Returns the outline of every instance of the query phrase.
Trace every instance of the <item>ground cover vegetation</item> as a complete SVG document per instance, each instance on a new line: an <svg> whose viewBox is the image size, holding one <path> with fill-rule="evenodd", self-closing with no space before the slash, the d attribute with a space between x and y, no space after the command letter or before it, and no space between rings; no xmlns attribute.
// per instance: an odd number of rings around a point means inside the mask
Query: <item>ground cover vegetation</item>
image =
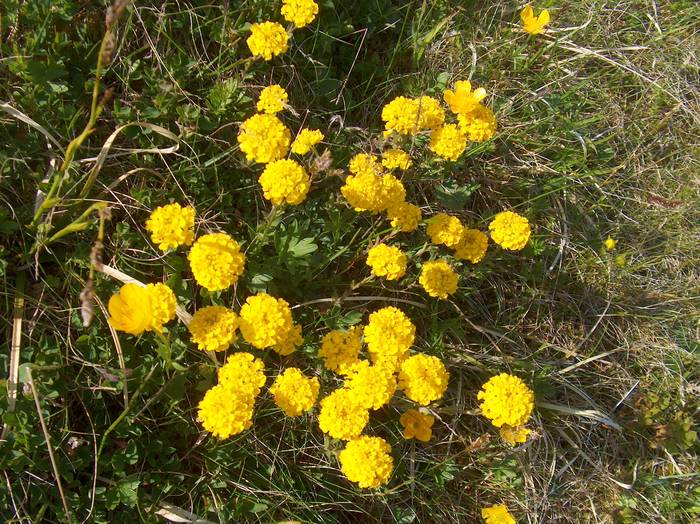
<svg viewBox="0 0 700 524"><path fill-rule="evenodd" d="M0 514L7 522L488 522L696 522L700 514L697 452L699 279L698 133L700 125L697 3L693 2L482 2L261 0L223 3L30 1L7 0L0 11L0 271L3 276L0 411L2 416Z"/></svg>

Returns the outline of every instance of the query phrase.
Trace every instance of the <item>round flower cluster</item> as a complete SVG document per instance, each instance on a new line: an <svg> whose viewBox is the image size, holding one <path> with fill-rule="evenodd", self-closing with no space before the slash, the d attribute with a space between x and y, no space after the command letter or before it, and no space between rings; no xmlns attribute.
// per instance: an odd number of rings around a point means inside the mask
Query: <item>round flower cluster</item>
<svg viewBox="0 0 700 524"><path fill-rule="evenodd" d="M413 165L409 155L405 151L398 149L391 149L386 151L382 155L382 165L389 170L397 169L404 170L408 169Z"/></svg>
<svg viewBox="0 0 700 524"><path fill-rule="evenodd" d="M150 284L145 287L134 283L128 283L121 287L119 291L110 297L108 304L109 322L114 329L138 336L147 331L153 331L162 332L163 325L175 318L176 308L176 299L171 289L163 284Z"/></svg>
<svg viewBox="0 0 700 524"><path fill-rule="evenodd" d="M433 243L438 245L443 244L448 247L454 247L459 244L464 228L458 218L442 213L438 213L428 221L427 233Z"/></svg>
<svg viewBox="0 0 700 524"><path fill-rule="evenodd" d="M405 360L402 364L399 373L399 387L406 395L410 399L424 406L442 397L448 385L449 375L444 365L437 357L421 354L416 354Z"/></svg>
<svg viewBox="0 0 700 524"><path fill-rule="evenodd" d="M288 417L295 417L311 409L315 403L318 396L320 385L316 377L309 378L304 376L302 372L297 368L287 368L282 374L278 375L274 383L270 388L270 392L273 396L276 404Z"/></svg>
<svg viewBox="0 0 700 524"><path fill-rule="evenodd" d="M480 105L469 113L458 115L458 119L459 127L469 140L477 142L484 142L490 139L495 135L497 128L497 123L496 118L492 110L487 107Z"/></svg>
<svg viewBox="0 0 700 524"><path fill-rule="evenodd" d="M381 116L385 124L385 136L395 132L404 135L414 135L423 130L437 128L444 122L445 114L438 100L429 96L422 96L418 98L410 98L399 96L383 107Z"/></svg>
<svg viewBox="0 0 700 524"><path fill-rule="evenodd" d="M310 180L308 175L302 166L293 160L285 159L269 162L258 180L263 191L263 196L274 204L279 205L285 202L291 205L297 205L303 202L310 188Z"/></svg>
<svg viewBox="0 0 700 524"><path fill-rule="evenodd" d="M235 391L222 385L216 385L208 390L198 406L198 418L205 430L211 433L216 437L223 439L240 433L252 426L253 405L255 401L243 396L237 395Z"/></svg>
<svg viewBox="0 0 700 524"><path fill-rule="evenodd" d="M358 175L351 175L346 178L345 183L341 188L341 193L356 211L369 211L373 213L379 213L384 211L393 204L404 201L405 195L405 190L400 180L390 174L380 175L371 173L367 170Z"/></svg>
<svg viewBox="0 0 700 524"><path fill-rule="evenodd" d="M292 23L297 27L303 27L311 23L318 13L318 6L314 0L283 0L282 3L281 13L285 20Z"/></svg>
<svg viewBox="0 0 700 524"><path fill-rule="evenodd" d="M357 483L360 488L376 488L386 483L391 475L393 468L393 459L391 455L391 447L385 440L379 437L363 436L349 442L343 451L341 451L338 458L343 472L350 481Z"/></svg>
<svg viewBox="0 0 700 524"><path fill-rule="evenodd" d="M383 168L378 158L373 155L364 153L360 153L353 156L349 163L349 171L353 174L358 176L367 175L379 175L383 174Z"/></svg>
<svg viewBox="0 0 700 524"><path fill-rule="evenodd" d="M286 335L282 341L272 346L272 349L281 356L287 356L294 352L297 348L303 344L303 338L301 330L301 326L297 324L293 324L291 329Z"/></svg>
<svg viewBox="0 0 700 524"><path fill-rule="evenodd" d="M283 26L275 22L267 21L265 22L252 24L250 28L251 33L246 42L253 56L260 57L267 61L271 60L275 56L282 54L287 50L289 36Z"/></svg>
<svg viewBox="0 0 700 524"><path fill-rule="evenodd" d="M245 263L245 256L241 251L238 242L225 233L211 233L199 237L195 242L188 255L191 269L196 281L203 287L211 291L217 291L225 289L234 284L243 272Z"/></svg>
<svg viewBox="0 0 700 524"><path fill-rule="evenodd" d="M505 249L515 251L521 250L526 246L531 234L531 229L527 218L510 211L503 211L496 215L489 225L492 240Z"/></svg>
<svg viewBox="0 0 700 524"><path fill-rule="evenodd" d="M422 442L428 442L432 436L432 429L435 419L432 415L426 414L414 409L410 409L401 415L400 419L400 423L404 429L403 433L404 439L409 440L415 438Z"/></svg>
<svg viewBox="0 0 700 524"><path fill-rule="evenodd" d="M415 327L408 317L400 310L390 305L371 314L367 325L364 329L364 340L367 345L371 360L378 365L383 365L392 370L396 369L404 359L415 338Z"/></svg>
<svg viewBox="0 0 700 524"><path fill-rule="evenodd" d="M405 274L407 265L407 257L400 249L394 246L389 246L385 244L379 244L369 250L366 263L372 268L372 274L379 277L384 277L388 280L396 280L400 278Z"/></svg>
<svg viewBox="0 0 700 524"><path fill-rule="evenodd" d="M254 398L258 396L266 381L266 377L264 373L264 364L262 360L247 352L239 352L229 356L226 362L218 371L218 379L220 384L231 389L235 389L239 394L248 396Z"/></svg>
<svg viewBox="0 0 700 524"><path fill-rule="evenodd" d="M509 512L505 505L501 504L482 509L481 514L486 524L516 524L515 520Z"/></svg>
<svg viewBox="0 0 700 524"><path fill-rule="evenodd" d="M283 158L287 154L291 139L291 132L274 114L254 114L240 125L240 132L237 138L240 148L248 160L260 163L266 163Z"/></svg>
<svg viewBox="0 0 700 524"><path fill-rule="evenodd" d="M517 427L513 427L506 425L502 425L499 430L499 433L502 439L511 446L514 446L519 443L525 443L527 439L531 432L530 430L522 426Z"/></svg>
<svg viewBox="0 0 700 524"><path fill-rule="evenodd" d="M387 210L387 215L391 223L392 227L398 228L401 232L410 232L416 230L421 219L422 215L420 208L413 204L402 201L391 205Z"/></svg>
<svg viewBox="0 0 700 524"><path fill-rule="evenodd" d="M335 330L327 334L323 337L321 347L318 356L324 360L324 364L326 368L339 374L344 375L348 374L352 366L360 362L359 358L359 354L361 350L361 345L362 327L355 327L346 332Z"/></svg>
<svg viewBox="0 0 700 524"><path fill-rule="evenodd" d="M371 365L368 361L361 361L352 368L345 382L345 386L353 395L357 403L363 408L376 410L385 405L390 401L396 389L396 379L392 371L382 366Z"/></svg>
<svg viewBox="0 0 700 524"><path fill-rule="evenodd" d="M458 159L467 147L467 138L465 133L455 124L447 124L435 130L431 133L431 137L429 145L430 150L446 160L455 161Z"/></svg>
<svg viewBox="0 0 700 524"><path fill-rule="evenodd" d="M284 88L277 84L273 84L264 88L261 92L257 106L257 110L262 113L273 114L277 113L283 110L288 100L288 95Z"/></svg>
<svg viewBox="0 0 700 524"><path fill-rule="evenodd" d="M461 236L458 244L454 247L455 251L455 258L462 260L467 260L474 264L480 262L484 257L486 253L488 245L488 236L479 230L465 228Z"/></svg>
<svg viewBox="0 0 700 524"><path fill-rule="evenodd" d="M320 130L302 129L297 136L291 146L292 153L300 155L305 155L316 145L324 139L324 135Z"/></svg>
<svg viewBox="0 0 700 524"><path fill-rule="evenodd" d="M355 394L348 389L342 388L336 390L320 401L319 426L323 432L334 438L342 440L350 440L359 437L369 420L369 412L359 404Z"/></svg>
<svg viewBox="0 0 700 524"><path fill-rule="evenodd" d="M163 251L183 245L191 245L194 239L194 225L195 211L192 206L181 207L177 202L156 208L151 214L145 225L145 229L150 232L152 241L157 244L159 249Z"/></svg>
<svg viewBox="0 0 700 524"><path fill-rule="evenodd" d="M457 290L458 280L458 276L447 261L443 259L441 260L426 262L423 266L419 279L419 283L431 297L436 297L441 299L445 299Z"/></svg>
<svg viewBox="0 0 700 524"><path fill-rule="evenodd" d="M227 308L222 306L208 306L203 308L198 309L193 316L188 327L191 334L192 340L198 347L201 351L222 351L228 348L235 338L237 329L239 325L239 320L236 314Z"/></svg>
<svg viewBox="0 0 700 524"><path fill-rule="evenodd" d="M534 407L534 394L520 378L506 373L502 373L493 377L483 385L477 396L483 414L497 427L505 425L516 427L524 425L529 418Z"/></svg>
<svg viewBox="0 0 700 524"><path fill-rule="evenodd" d="M275 298L265 293L261 293L248 297L240 312L240 327L244 340L258 349L280 346L284 347L289 342L290 334L294 335L295 329L292 318L291 311L287 302L280 298Z"/></svg>

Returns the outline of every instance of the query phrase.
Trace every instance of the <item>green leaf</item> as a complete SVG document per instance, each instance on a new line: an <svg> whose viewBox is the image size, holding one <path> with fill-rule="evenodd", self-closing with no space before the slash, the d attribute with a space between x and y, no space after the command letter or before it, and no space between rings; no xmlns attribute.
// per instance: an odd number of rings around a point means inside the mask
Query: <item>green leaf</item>
<svg viewBox="0 0 700 524"><path fill-rule="evenodd" d="M471 195L480 187L480 183L473 183L465 185L461 185L457 180L447 180L436 187L436 196L438 201L444 206L449 209L456 210L464 209Z"/></svg>

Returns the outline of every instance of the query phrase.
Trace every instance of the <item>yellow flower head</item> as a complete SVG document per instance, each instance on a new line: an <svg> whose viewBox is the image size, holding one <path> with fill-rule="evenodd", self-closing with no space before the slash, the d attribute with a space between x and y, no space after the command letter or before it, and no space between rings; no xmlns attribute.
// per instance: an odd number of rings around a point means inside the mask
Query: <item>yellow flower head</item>
<svg viewBox="0 0 700 524"><path fill-rule="evenodd" d="M396 280L402 277L406 273L407 257L398 247L381 244L373 247L369 250L366 263L372 268L372 274L379 277L384 277L388 280Z"/></svg>
<svg viewBox="0 0 700 524"><path fill-rule="evenodd" d="M465 133L455 124L445 124L443 127L436 129L431 133L431 137L429 145L430 150L442 158L452 161L456 161L464 151L467 145L467 141Z"/></svg>
<svg viewBox="0 0 700 524"><path fill-rule="evenodd" d="M283 158L287 154L292 135L289 130L275 115L267 114L255 114L241 124L240 132L237 138L240 148L248 160L260 163L266 163Z"/></svg>
<svg viewBox="0 0 700 524"><path fill-rule="evenodd" d="M385 151L382 155L382 165L386 168L391 170L395 169L406 170L412 166L412 161L409 155L405 151L398 149L392 149Z"/></svg>
<svg viewBox="0 0 700 524"><path fill-rule="evenodd" d="M383 169L379 160L375 155L364 153L359 153L352 157L349 163L349 171L353 174L358 176L367 175L383 175Z"/></svg>
<svg viewBox="0 0 700 524"><path fill-rule="evenodd" d="M389 174L383 176L367 172L355 176L351 175L346 178L345 183L341 188L341 192L351 206L358 212L367 211L374 213L379 213L385 210L390 206L405 199L405 190L400 180Z"/></svg>
<svg viewBox="0 0 700 524"><path fill-rule="evenodd" d="M448 385L449 375L443 363L436 357L423 354L416 354L407 359L402 363L399 375L399 387L409 399L424 406L442 397Z"/></svg>
<svg viewBox="0 0 700 524"><path fill-rule="evenodd" d="M324 360L324 366L328 369L342 375L348 374L352 366L360 361L359 356L361 349L361 345L362 327L358 326L344 332L337 330L331 331L323 337L321 347L319 351L318 356Z"/></svg>
<svg viewBox="0 0 700 524"><path fill-rule="evenodd" d="M238 242L225 233L211 233L199 237L195 242L188 255L191 269L197 283L210 291L219 291L227 288L235 283L244 270L245 262L245 256L241 251Z"/></svg>
<svg viewBox="0 0 700 524"><path fill-rule="evenodd" d="M372 362L378 365L384 365L395 370L404 359L409 349L414 342L416 329L412 322L402 311L395 307L389 306L370 314L368 324L364 329L364 340L367 345Z"/></svg>
<svg viewBox="0 0 700 524"><path fill-rule="evenodd" d="M300 131L291 146L292 153L300 155L306 155L311 149L325 138L323 134L320 130L310 129L305 128Z"/></svg>
<svg viewBox="0 0 700 524"><path fill-rule="evenodd" d="M363 436L349 442L343 451L341 451L338 458L341 465L341 470L350 481L357 483L360 488L376 488L387 483L393 470L393 459L391 455L391 447L385 440L379 437Z"/></svg>
<svg viewBox="0 0 700 524"><path fill-rule="evenodd" d="M543 32L545 27L550 21L550 15L547 9L542 10L538 17L535 17L533 9L529 4L521 11L520 15L524 31L532 35L537 35Z"/></svg>
<svg viewBox="0 0 700 524"><path fill-rule="evenodd" d="M470 81L456 81L454 91L450 90L445 90L443 94L445 101L449 106L451 111L456 114L465 114L475 109L486 96L486 92L484 88L479 88L472 91L472 87Z"/></svg>
<svg viewBox="0 0 700 524"><path fill-rule="evenodd" d="M388 207L387 211L387 215L391 222L391 226L398 229L403 232L411 232L416 230L421 219L422 215L420 208L416 205L403 201L399 201Z"/></svg>
<svg viewBox="0 0 700 524"><path fill-rule="evenodd" d="M504 373L493 377L483 385L477 396L483 415L491 420L492 424L497 427L505 425L516 427L524 425L529 418L534 407L534 394L526 384L518 377Z"/></svg>
<svg viewBox="0 0 700 524"><path fill-rule="evenodd" d="M303 340L301 326L297 324L293 324L292 327L283 340L272 346L272 349L281 356L287 356L294 352L297 348L303 344Z"/></svg>
<svg viewBox="0 0 700 524"><path fill-rule="evenodd" d="M455 257L460 260L467 260L473 264L480 262L484 257L486 253L488 245L488 236L484 233L475 229L464 229L458 245L454 246L455 252Z"/></svg>
<svg viewBox="0 0 700 524"><path fill-rule="evenodd" d="M292 23L298 28L304 27L312 22L316 16L319 8L316 2L312 0L283 0L282 3L281 13L285 20Z"/></svg>
<svg viewBox="0 0 700 524"><path fill-rule="evenodd" d="M150 232L152 241L163 251L183 245L190 245L194 239L194 225L195 211L193 207L189 206L183 207L175 203L156 208L151 214L145 225L146 230Z"/></svg>
<svg viewBox="0 0 700 524"><path fill-rule="evenodd" d="M294 160L286 159L271 162L266 166L259 180L263 193L264 198L276 205L284 203L295 205L302 203L305 199L310 187L310 179L303 167Z"/></svg>
<svg viewBox="0 0 700 524"><path fill-rule="evenodd" d="M247 44L253 56L260 57L267 61L271 60L275 56L286 52L288 45L288 35L283 26L275 22L268 21L261 23L256 23L251 25L251 34L247 40Z"/></svg>
<svg viewBox="0 0 700 524"><path fill-rule="evenodd" d="M193 316L188 328L191 334L193 342L196 343L199 349L205 351L222 351L228 348L235 338L237 329L240 321L234 312L222 306L209 306L197 310Z"/></svg>
<svg viewBox="0 0 700 524"><path fill-rule="evenodd" d="M275 403L284 412L286 416L295 417L311 409L314 405L318 396L320 384L316 377L309 378L304 376L302 372L296 368L287 368L282 374L278 375L270 389L270 393L273 395Z"/></svg>
<svg viewBox="0 0 700 524"><path fill-rule="evenodd" d="M424 96L417 99L413 99L399 96L384 106L382 110L382 119L385 123L385 128L387 132L395 132L405 135L414 135L423 130L428 129L434 129L440 126L444 121L445 116L444 111L437 100L428 96Z"/></svg>
<svg viewBox="0 0 700 524"><path fill-rule="evenodd" d="M445 299L456 291L458 283L458 276L446 260L441 260L426 262L423 266L419 279L419 283L431 297Z"/></svg>
<svg viewBox="0 0 700 524"><path fill-rule="evenodd" d="M172 290L167 285L160 283L155 284L149 284L145 287L150 296L150 300L152 319L152 329L158 332L162 332L163 325L174 319L176 315L176 307L177 305L176 298Z"/></svg>
<svg viewBox="0 0 700 524"><path fill-rule="evenodd" d="M146 288L136 284L128 283L123 286L120 290L111 297L108 304L108 308L110 316L109 321L110 325L116 330L121 331L137 336L141 335L145 331L152 329L153 325L153 309L151 305L151 294Z"/></svg>
<svg viewBox="0 0 700 524"><path fill-rule="evenodd" d="M523 426L516 427L512 427L507 425L500 426L499 433L503 440L511 446L514 446L519 443L525 443L531 431Z"/></svg>
<svg viewBox="0 0 700 524"><path fill-rule="evenodd" d="M269 114L274 114L283 110L288 100L288 95L284 88L277 84L273 84L264 88L260 94L259 100L256 107L259 112Z"/></svg>
<svg viewBox="0 0 700 524"><path fill-rule="evenodd" d="M354 394L346 389L337 389L326 397L320 401L320 411L318 420L320 428L323 432L334 438L342 440L350 440L358 437L364 429L369 419L369 413L367 409L360 406Z"/></svg>
<svg viewBox="0 0 700 524"><path fill-rule="evenodd" d="M280 298L275 298L265 293L261 293L248 297L240 312L240 324L242 335L247 342L258 349L263 349L287 342L289 334L293 327L291 311L287 302Z"/></svg>
<svg viewBox="0 0 700 524"><path fill-rule="evenodd" d="M495 135L497 128L497 123L496 118L492 110L479 104L475 109L468 113L458 115L458 121L459 127L469 140L477 142L484 142L490 139Z"/></svg>
<svg viewBox="0 0 700 524"><path fill-rule="evenodd" d="M522 250L527 244L531 234L530 224L526 218L516 213L509 211L503 211L496 215L489 225L492 240L506 250L517 251Z"/></svg>
<svg viewBox="0 0 700 524"><path fill-rule="evenodd" d="M516 524L515 520L509 512L505 505L501 504L482 509L481 514L486 524Z"/></svg>
<svg viewBox="0 0 700 524"><path fill-rule="evenodd" d="M617 242L616 240L609 236L603 243L604 247L608 250L614 250L616 246Z"/></svg>
<svg viewBox="0 0 700 524"><path fill-rule="evenodd" d="M258 396L262 388L266 382L266 377L264 373L264 364L262 360L247 352L239 352L229 356L225 364L219 369L218 374L219 384L231 391L235 392L237 396L253 399Z"/></svg>
<svg viewBox="0 0 700 524"><path fill-rule="evenodd" d="M401 415L400 420L400 424L404 427L403 435L406 440L414 438L422 442L428 442L432 436L432 428L435 418L431 415L423 413L415 409L410 409Z"/></svg>
<svg viewBox="0 0 700 524"><path fill-rule="evenodd" d="M427 233L433 243L437 245L443 244L449 247L455 247L459 242L464 231L464 227L458 218L442 213L438 213L428 221Z"/></svg>
<svg viewBox="0 0 700 524"><path fill-rule="evenodd" d="M349 375L345 382L345 386L353 395L358 404L363 408L376 410L389 403L396 389L396 379L393 373L385 367L372 365L367 361L361 361L353 366Z"/></svg>
<svg viewBox="0 0 700 524"><path fill-rule="evenodd" d="M198 407L198 418L206 431L210 432L216 437L223 439L240 433L252 425L253 405L253 399L241 396L221 385L217 385L208 390Z"/></svg>

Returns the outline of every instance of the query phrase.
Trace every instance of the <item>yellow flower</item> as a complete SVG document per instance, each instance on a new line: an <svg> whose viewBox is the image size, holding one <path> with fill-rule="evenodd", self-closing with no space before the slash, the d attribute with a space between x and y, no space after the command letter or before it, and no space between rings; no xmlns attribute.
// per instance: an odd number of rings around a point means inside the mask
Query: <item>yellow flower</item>
<svg viewBox="0 0 700 524"><path fill-rule="evenodd" d="M324 360L324 366L328 369L344 376L349 373L351 366L359 362L359 354L361 350L361 345L362 327L358 326L345 332L336 330L330 332L323 337L321 347L318 356Z"/></svg>
<svg viewBox="0 0 700 524"><path fill-rule="evenodd" d="M379 437L363 436L349 442L344 450L339 453L339 460L342 471L349 480L358 484L359 488L376 488L387 483L393 470L393 459L391 455L391 447L385 440Z"/></svg>
<svg viewBox="0 0 700 524"><path fill-rule="evenodd" d="M391 174L379 175L368 172L355 176L351 175L346 178L345 183L341 188L341 192L351 206L358 212L367 211L378 213L385 210L390 206L405 199L405 190L402 183Z"/></svg>
<svg viewBox="0 0 700 524"><path fill-rule="evenodd" d="M266 377L264 373L264 364L262 360L247 352L239 352L229 356L225 364L219 369L218 374L219 384L241 397L253 399L258 396L262 388L266 382Z"/></svg>
<svg viewBox="0 0 700 524"><path fill-rule="evenodd" d="M442 213L438 213L428 221L427 233L433 243L437 245L443 244L449 247L455 247L459 242L463 234L464 228L458 218Z"/></svg>
<svg viewBox="0 0 700 524"><path fill-rule="evenodd" d="M379 244L369 250L366 263L372 268L372 274L380 277L384 277L388 280L396 280L402 277L406 273L407 257L398 247Z"/></svg>
<svg viewBox="0 0 700 524"><path fill-rule="evenodd" d="M302 203L305 199L310 187L310 179L303 167L294 160L286 159L271 162L266 166L259 180L263 193L264 198L276 205L284 203L295 205Z"/></svg>
<svg viewBox="0 0 700 524"><path fill-rule="evenodd" d="M416 230L421 219L422 215L420 208L416 205L403 201L395 203L388 207L387 211L387 215L391 222L391 226L397 228L403 232L411 232Z"/></svg>
<svg viewBox="0 0 700 524"><path fill-rule="evenodd" d="M266 163L283 158L287 154L292 135L289 130L275 115L265 114L256 114L241 123L240 132L237 138L240 148L248 160L260 163Z"/></svg>
<svg viewBox="0 0 700 524"><path fill-rule="evenodd" d="M303 27L311 23L318 13L318 6L316 2L312 0L283 0L282 3L281 13L285 20L292 23L299 28Z"/></svg>
<svg viewBox="0 0 700 524"><path fill-rule="evenodd" d="M326 397L320 402L319 425L322 431L334 438L342 440L350 440L358 437L364 429L369 419L369 413L367 409L360 406L354 394L346 389L337 389Z"/></svg>
<svg viewBox="0 0 700 524"><path fill-rule="evenodd" d="M132 283L124 284L121 289L110 298L108 305L109 314L110 314L109 322L115 330L122 331L137 336L141 335L145 331L152 329L153 325L153 312L151 304L151 294L145 287Z"/></svg>
<svg viewBox="0 0 700 524"><path fill-rule="evenodd" d="M603 243L604 247L608 250L614 250L616 247L617 241L611 237L609 235L608 237Z"/></svg>
<svg viewBox="0 0 700 524"><path fill-rule="evenodd" d="M409 399L424 406L442 397L448 385L449 375L443 363L436 357L423 354L416 354L407 359L402 363L399 375L399 387Z"/></svg>
<svg viewBox="0 0 700 524"><path fill-rule="evenodd" d="M406 440L414 438L422 442L428 442L432 436L432 427L434 423L434 416L420 412L414 409L410 409L401 415L400 422L404 429L403 435Z"/></svg>
<svg viewBox="0 0 700 524"><path fill-rule="evenodd" d="M195 242L188 255L191 269L196 281L202 286L210 291L216 291L225 289L234 284L243 272L245 263L245 256L241 251L238 242L225 233L211 233L199 237Z"/></svg>
<svg viewBox="0 0 700 524"><path fill-rule="evenodd" d="M286 52L288 45L288 35L283 26L275 22L268 21L261 23L256 23L251 25L251 34L247 40L247 44L253 56L260 57L267 61L271 60L275 56Z"/></svg>
<svg viewBox="0 0 700 524"><path fill-rule="evenodd" d="M458 245L454 246L456 259L467 260L474 264L480 262L484 257L486 253L488 245L488 238L486 234L476 229L464 229Z"/></svg>
<svg viewBox="0 0 700 524"><path fill-rule="evenodd" d="M210 432L216 437L223 439L240 433L252 425L253 399L241 396L221 385L217 385L208 390L198 406L198 418L206 431Z"/></svg>
<svg viewBox="0 0 700 524"><path fill-rule="evenodd" d="M514 447L517 443L525 443L531 431L523 426L513 427L506 425L501 426L499 431L500 435L505 442Z"/></svg>
<svg viewBox="0 0 700 524"><path fill-rule="evenodd" d="M419 281L421 285L430 296L442 299L446 299L448 295L452 294L457 290L458 280L458 276L446 260L441 260L426 262L423 266Z"/></svg>
<svg viewBox="0 0 700 524"><path fill-rule="evenodd" d="M325 138L323 134L320 130L310 129L305 128L300 131L291 146L292 153L300 155L306 155L311 149Z"/></svg>
<svg viewBox="0 0 700 524"><path fill-rule="evenodd" d="M506 373L502 373L493 377L483 385L477 396L483 415L491 420L492 424L497 427L505 425L516 427L524 425L529 418L534 407L534 394L520 378Z"/></svg>
<svg viewBox="0 0 700 524"><path fill-rule="evenodd" d="M386 151L382 155L382 165L386 168L391 170L397 168L401 170L406 170L412 166L412 161L409 156L405 151L398 149L391 149Z"/></svg>
<svg viewBox="0 0 700 524"><path fill-rule="evenodd" d="M194 226L195 210L192 206L183 207L175 203L156 208L151 214L145 225L146 230L150 232L152 241L163 251L183 245L190 245L194 239Z"/></svg>
<svg viewBox="0 0 700 524"><path fill-rule="evenodd" d="M293 327L291 311L287 302L281 298L277 299L265 293L261 293L248 297L240 312L240 324L242 335L247 342L258 349L262 349L280 344L285 344Z"/></svg>
<svg viewBox="0 0 700 524"><path fill-rule="evenodd" d="M372 362L378 365L385 365L389 368L394 369L404 360L409 349L414 342L416 328L407 316L397 308L389 306L370 314L368 324L364 329L364 340L367 345Z"/></svg>
<svg viewBox="0 0 700 524"><path fill-rule="evenodd" d="M482 509L482 517L485 521L486 524L516 524L515 520L509 512L506 506L501 504Z"/></svg>
<svg viewBox="0 0 700 524"><path fill-rule="evenodd" d="M175 295L167 285L160 283L155 284L149 284L145 287L150 296L150 300L152 319L152 329L158 332L162 332L163 325L174 319L176 315L176 308L177 304Z"/></svg>
<svg viewBox="0 0 700 524"><path fill-rule="evenodd" d="M382 110L382 119L385 123L385 128L387 132L395 132L405 135L414 135L423 130L428 129L434 129L440 126L444 121L445 116L444 111L437 100L428 96L423 96L417 99L413 99L399 96L384 106Z"/></svg>
<svg viewBox="0 0 700 524"><path fill-rule="evenodd" d="M494 114L492 110L479 104L476 108L469 113L458 115L458 123L460 128L466 135L469 140L477 142L484 142L490 139L495 135L497 128L497 122Z"/></svg>
<svg viewBox="0 0 700 524"><path fill-rule="evenodd" d="M547 9L542 10L538 17L534 16L533 8L528 4L521 12L520 15L524 31L532 35L537 35L543 32L545 27L550 21L550 15Z"/></svg>
<svg viewBox="0 0 700 524"><path fill-rule="evenodd" d="M288 100L288 95L284 88L277 84L273 84L264 88L261 92L257 106L257 110L262 113L274 114L283 110Z"/></svg>
<svg viewBox="0 0 700 524"><path fill-rule="evenodd" d="M192 337L193 342L196 343L199 349L205 351L221 351L227 349L236 337L236 331L240 321L234 312L222 306L207 306L196 311L188 327Z"/></svg>
<svg viewBox="0 0 700 524"><path fill-rule="evenodd" d="M303 344L303 339L301 330L301 326L297 324L293 324L292 327L283 340L272 346L272 349L281 356L287 356L294 352L299 346Z"/></svg>
<svg viewBox="0 0 700 524"><path fill-rule="evenodd" d="M304 376L302 372L296 368L287 368L282 374L278 375L274 383L270 388L270 393L273 395L275 403L284 412L286 416L295 417L312 408L317 399L320 385L316 377L309 378Z"/></svg>
<svg viewBox="0 0 700 524"><path fill-rule="evenodd" d="M353 395L358 404L363 408L376 410L389 403L396 389L396 379L393 373L382 366L376 366L372 365L367 361L361 361L353 366L345 382L345 386Z"/></svg>
<svg viewBox="0 0 700 524"><path fill-rule="evenodd" d="M455 124L445 124L443 127L436 129L431 133L431 137L429 145L430 150L442 158L452 161L456 161L466 148L467 142L465 133Z"/></svg>
<svg viewBox="0 0 700 524"><path fill-rule="evenodd" d="M364 153L359 153L352 157L349 163L349 171L353 174L358 176L365 175L379 175L383 174L382 166L379 160L375 155Z"/></svg>
<svg viewBox="0 0 700 524"><path fill-rule="evenodd" d="M522 250L527 244L531 234L531 229L527 218L510 211L503 211L496 215L489 225L492 240L506 250L517 251Z"/></svg>
<svg viewBox="0 0 700 524"><path fill-rule="evenodd" d="M454 91L450 90L445 90L443 94L445 100L449 106L451 111L456 114L465 114L475 109L486 96L486 92L484 88L479 88L472 91L471 84L469 81L456 81Z"/></svg>

